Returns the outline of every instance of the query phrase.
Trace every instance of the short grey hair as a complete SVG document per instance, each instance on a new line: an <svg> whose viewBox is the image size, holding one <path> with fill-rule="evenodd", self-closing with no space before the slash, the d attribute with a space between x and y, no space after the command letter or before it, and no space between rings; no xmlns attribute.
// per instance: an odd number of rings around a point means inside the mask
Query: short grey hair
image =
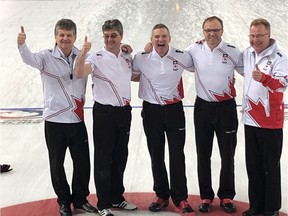
<svg viewBox="0 0 288 216"><path fill-rule="evenodd" d="M269 33L270 33L271 28L270 24L266 19L262 18L258 18L256 19L255 19L251 22L250 27L251 28L253 26L265 25L264 26Z"/></svg>
<svg viewBox="0 0 288 216"><path fill-rule="evenodd" d="M110 20L106 20L102 26L102 31L104 34L104 31L112 30L116 30L122 37L123 35L123 27L121 22L117 19L112 19Z"/></svg>
<svg viewBox="0 0 288 216"><path fill-rule="evenodd" d="M56 36L58 32L59 28L60 29L69 30L67 31L73 30L74 34L77 35L77 31L76 24L70 19L62 19L58 21L57 22L54 29L54 35Z"/></svg>

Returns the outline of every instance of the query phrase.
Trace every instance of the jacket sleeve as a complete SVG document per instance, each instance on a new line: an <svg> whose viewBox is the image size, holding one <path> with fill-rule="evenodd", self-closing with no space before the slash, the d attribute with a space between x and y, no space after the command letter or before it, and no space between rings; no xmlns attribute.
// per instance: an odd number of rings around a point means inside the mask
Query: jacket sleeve
<svg viewBox="0 0 288 216"><path fill-rule="evenodd" d="M44 51L37 53L32 53L29 49L26 44L22 44L24 45L18 46L19 52L24 63L29 65L35 68L41 70L39 71L43 70L44 64L44 59L45 61L44 55L45 55Z"/></svg>
<svg viewBox="0 0 288 216"><path fill-rule="evenodd" d="M263 85L273 91L280 92L284 92L288 86L288 63L287 58L283 58L285 59L282 59L274 65L273 69L271 74L266 74L262 73L262 77L260 81Z"/></svg>

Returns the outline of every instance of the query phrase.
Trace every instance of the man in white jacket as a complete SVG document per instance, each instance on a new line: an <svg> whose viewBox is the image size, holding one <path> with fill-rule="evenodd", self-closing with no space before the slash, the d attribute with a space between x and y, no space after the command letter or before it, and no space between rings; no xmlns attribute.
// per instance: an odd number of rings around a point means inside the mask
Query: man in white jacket
<svg viewBox="0 0 288 216"><path fill-rule="evenodd" d="M57 201L60 207L59 212L61 216L72 216L70 205L72 203L75 209L85 212L95 212L98 210L90 204L86 198L89 194L90 164L89 149L87 132L84 120L84 108L87 78L77 79L73 74L73 63L75 58L79 55L80 51L73 45L76 39L76 25L71 19L60 19L55 26L55 45L53 49L47 49L33 54L26 45L26 34L22 25L21 31L18 35L17 42L19 51L24 63L25 63L39 70L43 84L44 100L43 117L45 121L45 137L49 155L50 170L52 183L54 190L57 195ZM72 193L70 193L70 188L66 178L64 163L67 148L69 149L73 163Z"/></svg>
<svg viewBox="0 0 288 216"><path fill-rule="evenodd" d="M212 205L215 195L212 182L211 162L211 158L213 151L213 144L214 136L216 136L221 158L221 165L217 195L220 200L220 205L225 212L232 213L236 211L236 207L233 201L236 193L235 188L234 157L237 144L237 135L238 127L237 108L235 99L236 95L236 90L234 86L234 81L235 71L242 75L243 71L242 56L238 48L224 41L222 37L224 30L223 21L218 17L212 16L205 19L202 24L203 34L206 40L202 43L194 43L186 49L192 57L195 68L195 73L196 99L194 105L194 116L195 138L197 153L197 167L199 187L201 202L199 209L200 212L208 212L212 210Z"/></svg>
<svg viewBox="0 0 288 216"><path fill-rule="evenodd" d="M244 216L252 216L264 213L264 216L277 216L281 207L281 182L280 163L283 141L284 103L284 91L288 85L288 66L287 57L277 48L275 39L270 38L271 31L269 22L264 19L254 19L250 25L249 34L250 46L243 52L244 70L244 77L243 114L242 121L245 127L246 165L249 183L248 182L250 208L241 214Z"/></svg>
<svg viewBox="0 0 288 216"><path fill-rule="evenodd" d="M157 212L168 206L170 196L176 207L175 210L183 215L194 215L195 213L187 200L188 196L186 175L185 170L185 158L184 151L186 131L185 124L185 116L182 101L184 94L182 80L182 75L185 70L194 71L192 59L188 52L181 51L170 46L171 37L169 29L166 25L159 23L154 26L151 33L151 42L153 46L151 52L138 52L133 59L133 67L134 73L140 75L139 92L139 96L143 101L143 108L141 114L149 152L151 159L151 163L154 183L153 188L156 194L156 198L149 206L149 211ZM170 179L168 176L165 161L165 136L166 134L169 151Z"/></svg>
<svg viewBox="0 0 288 216"><path fill-rule="evenodd" d="M94 151L94 178L97 194L97 206L99 215L104 216L115 216L110 208L115 208L127 210L133 210L138 209L136 205L127 201L124 196L125 189L123 179L124 174L128 157L128 147L132 114L130 105L131 97L132 58L131 54L124 53L121 46L121 42L123 38L123 27L121 22L117 19L110 20L106 20L102 26L104 45L103 49L95 53L92 53L86 58L87 53L91 50L91 42L89 42L86 35L84 43L75 65L75 74L80 80L91 74L93 83L93 129Z"/></svg>

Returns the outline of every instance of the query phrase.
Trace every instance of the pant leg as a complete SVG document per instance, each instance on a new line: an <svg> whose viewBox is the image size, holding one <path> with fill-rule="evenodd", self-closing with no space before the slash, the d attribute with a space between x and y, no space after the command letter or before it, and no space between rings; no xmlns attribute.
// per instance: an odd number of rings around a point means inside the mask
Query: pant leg
<svg viewBox="0 0 288 216"><path fill-rule="evenodd" d="M96 189L97 196L98 200L97 207L101 210L112 206L111 188L112 178L111 174L112 164L112 153L115 146L115 140L114 142L115 134L114 121L112 113L112 107L99 104L95 102L93 108L93 129L94 151L94 178Z"/></svg>
<svg viewBox="0 0 288 216"><path fill-rule="evenodd" d="M117 125L116 146L113 152L112 169L112 187L111 185L112 202L113 204L120 203L125 200L123 194L125 190L123 181L124 173L126 167L128 155L128 146L130 133L131 119L131 106L127 106L122 108L116 108L115 113L115 118L119 120L117 120Z"/></svg>
<svg viewBox="0 0 288 216"><path fill-rule="evenodd" d="M59 205L64 204L70 204L72 201L69 184L68 184L64 167L64 162L67 148L69 144L69 139L70 133L69 128L69 124L56 123L45 121L45 135L46 143L48 150L49 157L50 171L51 179L53 188L57 196L57 201Z"/></svg>
<svg viewBox="0 0 288 216"><path fill-rule="evenodd" d="M72 190L72 197L74 206L80 206L86 203L87 201L86 197L90 194L89 190L90 170L91 169L90 160L88 138L86 127L84 121L79 123L73 124L73 127L71 131L73 134L71 137L69 148L72 160L73 160L73 167Z"/></svg>
<svg viewBox="0 0 288 216"><path fill-rule="evenodd" d="M237 140L238 120L237 115L236 104L235 100L227 100L229 101L220 102L216 110L217 114L216 113L217 119L215 124L215 128L221 160L220 180L218 192L217 194L220 199L228 198L233 199L236 193L235 190L235 184L234 163L234 159Z"/></svg>
<svg viewBox="0 0 288 216"><path fill-rule="evenodd" d="M258 142L257 139L256 128L254 127L249 126L245 125L245 149L246 163L246 167L248 178L248 195L251 209L252 208L254 208L259 210L264 211L264 205L265 207L264 200L264 185L263 180L264 176L262 174L261 168L262 164L261 159L261 155Z"/></svg>
<svg viewBox="0 0 288 216"><path fill-rule="evenodd" d="M185 117L182 102L178 102L178 103L170 105L165 106L165 125L167 138L168 142L170 164L169 162L170 172L170 178L171 196L174 203L177 207L179 205L180 201L185 200L188 198L187 182L186 175L185 159L184 150L186 132L185 123Z"/></svg>
<svg viewBox="0 0 288 216"><path fill-rule="evenodd" d="M248 177L248 191L249 197L250 207L265 211L278 211L281 207L281 185L280 160L282 151L283 137L283 129L266 129L249 126L245 125L245 134L246 162L246 166Z"/></svg>
<svg viewBox="0 0 288 216"><path fill-rule="evenodd" d="M197 164L198 178L200 194L201 199L209 199L213 200L215 195L212 188L211 169L211 157L213 145L214 129L214 124L213 126L215 112L214 107L208 104L201 99L197 97L195 102L194 115L194 121L195 133L197 156Z"/></svg>
<svg viewBox="0 0 288 216"><path fill-rule="evenodd" d="M166 167L165 162L165 135L163 121L163 107L156 105L150 104L144 101L143 104L143 109L141 114L143 119L143 125L147 140L147 143L150 156L151 157L152 171L154 183L153 189L156 193L157 196L167 200L170 196L170 192Z"/></svg>
<svg viewBox="0 0 288 216"><path fill-rule="evenodd" d="M270 212L277 211L281 209L281 172L280 161L282 152L283 140L283 129L263 129L266 136L261 136L263 142L264 152L264 165L263 163L265 178L265 211Z"/></svg>

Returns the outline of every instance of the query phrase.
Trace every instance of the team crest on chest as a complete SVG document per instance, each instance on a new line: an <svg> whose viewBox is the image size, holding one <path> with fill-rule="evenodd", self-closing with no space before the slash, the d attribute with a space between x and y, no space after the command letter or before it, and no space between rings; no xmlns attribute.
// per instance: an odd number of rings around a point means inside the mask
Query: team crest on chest
<svg viewBox="0 0 288 216"><path fill-rule="evenodd" d="M174 60L176 61L173 61L173 71L177 71L178 69L178 61Z"/></svg>
<svg viewBox="0 0 288 216"><path fill-rule="evenodd" d="M223 53L222 59L222 63L225 64L227 63L228 59L228 54L227 53Z"/></svg>
<svg viewBox="0 0 288 216"><path fill-rule="evenodd" d="M267 62L263 69L265 71L267 71L268 68L272 66L270 66L272 63L270 60L268 61Z"/></svg>

